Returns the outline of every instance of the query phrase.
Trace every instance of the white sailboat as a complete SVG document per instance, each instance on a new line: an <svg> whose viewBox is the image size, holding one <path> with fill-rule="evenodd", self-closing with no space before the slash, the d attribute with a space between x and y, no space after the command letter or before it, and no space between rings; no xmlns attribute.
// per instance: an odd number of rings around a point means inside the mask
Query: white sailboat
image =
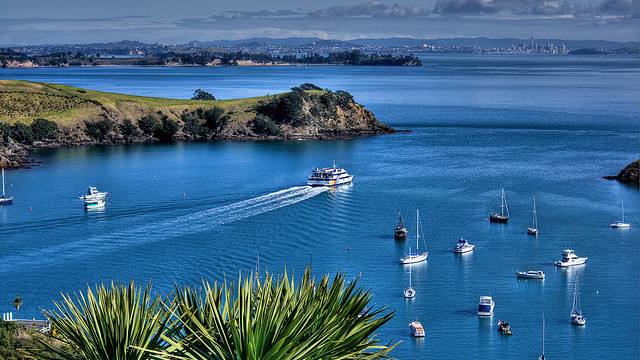
<svg viewBox="0 0 640 360"><path fill-rule="evenodd" d="M545 319L543 315L542 332L542 352L539 358L539 360L545 360L545 354L544 356L545 350Z"/></svg>
<svg viewBox="0 0 640 360"><path fill-rule="evenodd" d="M412 286L412 276L411 267L409 267L409 287L405 288L404 291L404 297L407 298L414 298L416 294L416 293L415 289Z"/></svg>
<svg viewBox="0 0 640 360"><path fill-rule="evenodd" d="M611 224L610 227L615 228L630 228L630 224L625 222L624 215L624 202L621 202L622 214L622 219L621 221L617 221Z"/></svg>
<svg viewBox="0 0 640 360"><path fill-rule="evenodd" d="M586 323L586 319L582 314L580 307L580 303L579 296L577 290L577 283L578 281L576 277L576 282L574 287L574 291L573 304L571 313L570 317L573 324L581 326L584 326Z"/></svg>
<svg viewBox="0 0 640 360"><path fill-rule="evenodd" d="M534 198L533 203L532 218L533 216L532 222L532 226L527 228L527 233L531 235L535 235L537 239L538 235L538 231L537 216L536 205L535 196Z"/></svg>
<svg viewBox="0 0 640 360"><path fill-rule="evenodd" d="M416 253L411 252L411 248L409 249L409 253L405 254L405 256L400 259L401 264L412 264L422 262L426 260L428 256L428 251L420 252L419 245L422 226L421 225L419 216L419 212L420 211L416 210ZM424 234L423 236L423 244L426 249L426 243L424 243Z"/></svg>
<svg viewBox="0 0 640 360"><path fill-rule="evenodd" d="M2 195L0 198L0 205L9 205L13 203L13 197L7 197L5 193L5 178L4 169L3 167L1 171L2 175Z"/></svg>

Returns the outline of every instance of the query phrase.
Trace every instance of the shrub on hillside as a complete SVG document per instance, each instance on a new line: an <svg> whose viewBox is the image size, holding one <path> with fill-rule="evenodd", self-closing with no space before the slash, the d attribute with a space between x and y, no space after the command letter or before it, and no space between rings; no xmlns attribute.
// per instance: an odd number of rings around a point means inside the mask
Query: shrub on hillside
<svg viewBox="0 0 640 360"><path fill-rule="evenodd" d="M202 124L203 122L197 113L185 113L180 116L184 124L183 129L184 132L196 138L205 137L209 134L210 130Z"/></svg>
<svg viewBox="0 0 640 360"><path fill-rule="evenodd" d="M119 129L121 133L125 138L128 142L129 141L133 138L140 135L141 133L140 129L129 119L125 119L119 126Z"/></svg>
<svg viewBox="0 0 640 360"><path fill-rule="evenodd" d="M9 133L9 137L16 141L20 143L29 145L33 143L34 140L32 131L30 126L20 122L18 122L10 126Z"/></svg>
<svg viewBox="0 0 640 360"><path fill-rule="evenodd" d="M165 116L162 119L159 126L154 133L154 137L162 141L167 142L172 141L174 136L180 128L179 124L175 121Z"/></svg>
<svg viewBox="0 0 640 360"><path fill-rule="evenodd" d="M281 130L276 123L274 123L272 119L265 115L261 114L257 114L253 121L252 128L255 133L270 136L277 136L282 134Z"/></svg>
<svg viewBox="0 0 640 360"><path fill-rule="evenodd" d="M108 134L112 131L114 127L114 123L111 119L107 118L103 118L99 120L91 122L92 121L85 121L85 133L92 138L97 139L95 140L101 141L105 139Z"/></svg>
<svg viewBox="0 0 640 360"><path fill-rule="evenodd" d="M221 107L215 107L207 110L203 113L203 117L205 122L205 126L211 130L214 135L219 135L230 120L230 118Z"/></svg>
<svg viewBox="0 0 640 360"><path fill-rule="evenodd" d="M46 119L38 118L33 120L31 124L31 128L33 135L34 140L39 140L37 141L52 139L58 138L57 137L59 129L58 125L54 122Z"/></svg>
<svg viewBox="0 0 640 360"><path fill-rule="evenodd" d="M152 115L148 115L138 120L138 126L142 131L145 135L153 135L155 132L161 125L160 121L154 116Z"/></svg>

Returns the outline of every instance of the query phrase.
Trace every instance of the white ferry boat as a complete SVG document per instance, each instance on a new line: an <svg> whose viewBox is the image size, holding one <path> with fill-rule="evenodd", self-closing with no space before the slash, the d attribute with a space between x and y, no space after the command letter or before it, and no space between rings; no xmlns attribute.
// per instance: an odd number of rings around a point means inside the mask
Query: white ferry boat
<svg viewBox="0 0 640 360"><path fill-rule="evenodd" d="M494 311L495 303L491 296L481 296L479 300L478 308L477 312L478 316L492 316Z"/></svg>
<svg viewBox="0 0 640 360"><path fill-rule="evenodd" d="M566 267L585 264L588 258L586 257L578 257L572 249L566 249L563 251L563 255L562 259L555 262L555 266L562 267Z"/></svg>
<svg viewBox="0 0 640 360"><path fill-rule="evenodd" d="M91 209L100 209L106 207L106 198L108 194L107 192L98 192L97 187L89 186L86 194L78 198L84 201L84 208L88 210Z"/></svg>
<svg viewBox="0 0 640 360"><path fill-rule="evenodd" d="M353 176L348 173L345 169L335 167L336 166L334 162L333 167L329 168L317 168L313 170L311 175L308 177L307 186L322 186L331 187L348 184L352 183Z"/></svg>
<svg viewBox="0 0 640 360"><path fill-rule="evenodd" d="M425 335L425 331L423 325L418 321L414 321L409 324L410 332L411 330L411 335L415 337L424 337Z"/></svg>

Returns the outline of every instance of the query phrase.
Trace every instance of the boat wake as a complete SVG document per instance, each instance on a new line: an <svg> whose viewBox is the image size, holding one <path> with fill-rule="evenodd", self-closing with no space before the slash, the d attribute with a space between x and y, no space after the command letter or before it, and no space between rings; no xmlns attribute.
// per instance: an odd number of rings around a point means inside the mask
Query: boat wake
<svg viewBox="0 0 640 360"><path fill-rule="evenodd" d="M0 257L0 272L10 271L14 266L37 265L50 264L97 253L101 254L119 248L151 242L160 241L205 231L221 225L235 222L307 200L328 190L326 187L297 186L222 206L143 225L126 230L92 236L88 238L40 249L31 249L27 252Z"/></svg>

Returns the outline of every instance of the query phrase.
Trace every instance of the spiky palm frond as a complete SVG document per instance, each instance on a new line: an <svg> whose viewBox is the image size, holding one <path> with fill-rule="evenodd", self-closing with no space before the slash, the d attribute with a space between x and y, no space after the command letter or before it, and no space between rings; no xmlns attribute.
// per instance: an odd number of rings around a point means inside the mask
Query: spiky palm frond
<svg viewBox="0 0 640 360"><path fill-rule="evenodd" d="M54 346L43 342L44 351L35 353L39 359L90 360L140 360L149 358L149 353L140 349L160 350L166 344L161 338L168 320L167 314L162 305L160 299L151 295L151 285L147 286L143 289L137 288L132 281L127 286L113 283L108 287L104 285L97 286L94 290L87 288L86 296L82 293L75 295L75 301L69 294L62 294L62 302L54 302L56 310L44 312L57 333L56 338L67 346Z"/></svg>
<svg viewBox="0 0 640 360"><path fill-rule="evenodd" d="M393 346L380 345L373 337L375 331L394 316L382 309L362 313L371 299L370 293L357 288L357 281L347 284L344 276L339 274L331 281L325 275L317 285L307 269L299 284L286 274L277 279L268 274L262 282L257 276L239 277L236 290L231 289L226 282L221 286L205 282L201 290L188 287L177 288L173 304L167 307L175 317L173 328L164 338L169 345L165 350L151 352L156 359L262 359L266 360L339 359L374 359L387 357Z"/></svg>

